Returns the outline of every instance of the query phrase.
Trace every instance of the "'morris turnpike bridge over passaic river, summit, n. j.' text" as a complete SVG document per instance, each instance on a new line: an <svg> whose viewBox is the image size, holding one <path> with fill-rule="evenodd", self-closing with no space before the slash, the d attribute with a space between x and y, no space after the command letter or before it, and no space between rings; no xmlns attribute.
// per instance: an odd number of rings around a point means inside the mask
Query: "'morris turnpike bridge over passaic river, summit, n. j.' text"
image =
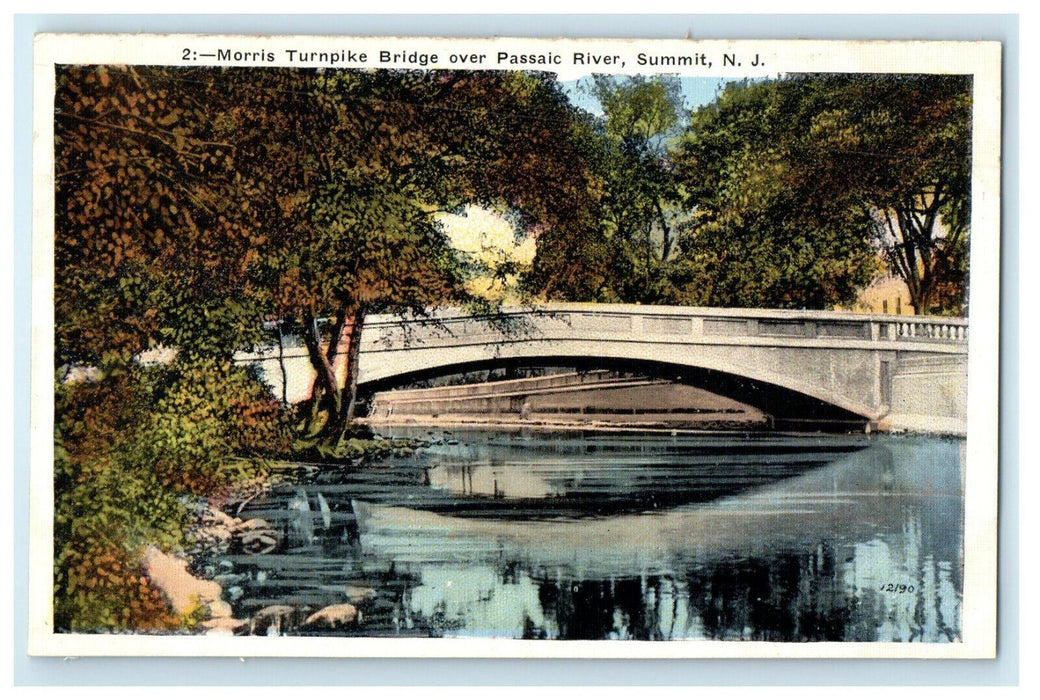
<svg viewBox="0 0 1040 700"><path fill-rule="evenodd" d="M843 426L868 430L906 430L966 434L968 328L966 319L811 311L762 310L596 304L554 304L532 308L503 309L494 322L456 310L442 310L422 319L393 316L368 316L362 329L357 392L368 397L427 378L496 367L521 366L573 367L578 370L607 370L694 386L755 407L776 427L813 428ZM257 362L268 382L291 403L309 396L313 374L303 345L290 335L277 345L238 355L239 362ZM552 392L554 383L544 378L514 383L508 392L461 386L425 390L424 404L434 413L450 413L452 404L491 408L526 419L524 393Z"/></svg>

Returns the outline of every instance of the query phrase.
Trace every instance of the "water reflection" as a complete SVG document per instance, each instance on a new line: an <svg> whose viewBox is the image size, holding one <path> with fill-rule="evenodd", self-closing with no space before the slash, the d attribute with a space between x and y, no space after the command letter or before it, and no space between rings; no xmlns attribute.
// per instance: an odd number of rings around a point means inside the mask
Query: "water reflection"
<svg viewBox="0 0 1040 700"><path fill-rule="evenodd" d="M542 474L515 469L503 469L490 465L463 465L453 464L433 467L427 471L426 477L433 488L446 490L455 495L513 499L544 498L561 495L560 490L556 488Z"/></svg>
<svg viewBox="0 0 1040 700"><path fill-rule="evenodd" d="M963 441L916 438L845 439L812 437L725 440L675 436L553 437L487 434L479 444L467 434L455 445L368 470L346 473L277 492L245 509L302 536L287 540L288 550L274 555L229 555L227 562L245 593L235 605L242 616L274 603L314 607L342 602L349 587L372 589L361 603L365 622L346 634L405 634L576 639L714 639L948 642L960 639ZM289 627L287 633L314 633Z"/></svg>

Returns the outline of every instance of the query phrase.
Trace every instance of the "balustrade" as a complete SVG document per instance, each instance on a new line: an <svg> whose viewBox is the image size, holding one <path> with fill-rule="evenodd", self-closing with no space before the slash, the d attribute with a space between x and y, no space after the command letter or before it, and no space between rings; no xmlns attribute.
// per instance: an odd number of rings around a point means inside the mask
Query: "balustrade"
<svg viewBox="0 0 1040 700"><path fill-rule="evenodd" d="M968 328L965 324L939 321L923 321L909 320L893 322L895 340L939 341L966 342L968 338Z"/></svg>
<svg viewBox="0 0 1040 700"><path fill-rule="evenodd" d="M714 336L789 339L840 339L878 341L929 342L956 344L968 343L967 322L962 320L909 317L897 320L869 318L860 320L843 315L814 312L788 315L749 311L746 315L727 313L715 315L708 310L687 314L663 313L652 307L633 311L605 310L601 312L584 308L580 310L557 309L507 312L517 317L530 319L528 332L518 335L532 339L547 339L569 334L589 335L600 333L606 340L620 335L690 337ZM509 334L478 318L448 317L433 321L380 320L373 324L371 340L384 343L420 339L427 346L454 345L462 339L472 342L478 339L491 343L506 340ZM429 330L423 330L423 324L429 324Z"/></svg>

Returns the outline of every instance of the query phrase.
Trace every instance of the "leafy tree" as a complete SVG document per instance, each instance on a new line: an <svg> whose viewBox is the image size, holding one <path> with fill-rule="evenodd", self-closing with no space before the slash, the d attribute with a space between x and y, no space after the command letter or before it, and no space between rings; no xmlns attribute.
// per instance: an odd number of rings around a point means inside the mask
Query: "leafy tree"
<svg viewBox="0 0 1040 700"><path fill-rule="evenodd" d="M685 115L678 81L662 78L595 76L591 90L605 111L601 118L586 114L574 129L589 171L595 178L594 201L582 228L571 229L553 238L553 247L539 246L536 267L539 271L554 269L556 279L569 279L572 284L549 286L542 281L542 293L557 298L652 302L661 298L662 271L673 256L679 190L670 168L669 148Z"/></svg>
<svg viewBox="0 0 1040 700"><path fill-rule="evenodd" d="M810 125L809 148L803 152L807 178L825 183L825 189L846 188L849 206L858 206L869 214L878 244L891 268L907 285L911 302L918 313L963 313L966 309L967 249L970 221L971 130L971 80L964 76L912 75L908 76L821 76L809 78L815 86L815 117ZM812 155L821 151L831 154L828 159Z"/></svg>
<svg viewBox="0 0 1040 700"><path fill-rule="evenodd" d="M56 114L58 205L56 276L58 365L124 363L146 349L163 346L201 357L225 357L263 341L262 320L271 315L293 323L303 336L317 376L312 394L313 406L326 416L324 435L333 439L352 417L360 332L367 314L379 311L424 313L433 304L475 302L465 294L466 260L450 247L434 216L469 203L505 207L532 236L579 227L589 195L583 160L570 143L571 108L550 75L512 73L71 67L60 70Z"/></svg>
<svg viewBox="0 0 1040 700"><path fill-rule="evenodd" d="M605 113L605 149L611 162L605 174L605 217L618 236L643 248L632 256L643 261L645 285L649 282L652 265L668 262L674 242L671 205L678 196L678 189L670 170L669 145L676 135L676 128L686 116L678 81L673 79L633 77L624 79L597 75L594 88Z"/></svg>
<svg viewBox="0 0 1040 700"><path fill-rule="evenodd" d="M425 313L431 305L478 302L464 292L469 262L451 248L434 215L470 203L506 207L520 226L534 233L572 226L587 194L581 160L569 144L570 107L550 77L509 73L435 73L69 66L58 69L55 105L55 308L56 326L55 623L61 629L169 628L186 622L168 614L159 595L141 577L140 552L150 542L173 548L185 544L188 499L212 495L262 471L262 458L289 450L289 433L282 409L257 377L232 363L233 352L265 342L263 321L274 316L300 327L317 373L313 401L325 420L321 438L336 441L352 416L360 334L366 314L378 311ZM143 362L143 352L166 348L176 353L157 365ZM345 367L332 367L342 347L347 347ZM84 365L93 368L87 381L74 380Z"/></svg>
<svg viewBox="0 0 1040 700"><path fill-rule="evenodd" d="M602 223L603 178L598 174L605 166L600 162L605 156L596 125L587 114L576 114L569 128L580 162L584 164L585 176L576 179L579 186L584 188L583 205L561 210L551 225L539 226L535 258L523 281L525 289L535 297L575 301L617 302L621 299L618 281L633 278L631 261L616 238L609 236Z"/></svg>
<svg viewBox="0 0 1040 700"><path fill-rule="evenodd" d="M263 456L288 450L288 432L280 408L257 378L231 362L231 354L262 339L262 313L273 297L258 253L287 223L276 215L278 203L263 196L277 181L278 169L244 156L253 142L275 139L261 128L237 129L242 118L270 128L278 125L262 118L263 105L237 104L226 71L68 66L58 69L55 102L55 362L59 370L55 407L55 624L60 630L166 629L189 622L170 615L159 594L142 577L140 555L144 545L183 546L188 518L184 497L206 497L260 471ZM273 73L249 84L257 94L272 95L285 74ZM134 359L162 346L178 351L171 361L150 365ZM69 374L74 365L90 365L94 370L82 381Z"/></svg>
<svg viewBox="0 0 1040 700"><path fill-rule="evenodd" d="M226 90L227 72L213 69L190 73L173 69L140 67L118 68L71 66L58 70L55 115L56 206L55 237L56 363L104 364L109 361L125 361L146 349L164 346L211 356L226 356L261 339L262 331L256 321L270 296L255 266L257 251L269 242L272 209L263 195L275 177L248 157L235 121L244 108Z"/></svg>
<svg viewBox="0 0 1040 700"><path fill-rule="evenodd" d="M769 306L795 308L820 308L853 300L859 287L868 283L875 269L865 218L840 207L827 207L827 215L802 201L812 187L798 188L797 164L792 162L791 149L800 132L793 123L802 108L800 96L774 82L729 86L715 104L696 111L676 159L678 171L687 189L687 206L694 212L683 231L680 260L672 272L670 296L675 302L717 306Z"/></svg>
<svg viewBox="0 0 1040 700"><path fill-rule="evenodd" d="M276 251L278 303L283 313L297 316L311 361L317 372L311 404L324 418L313 422L323 440L337 440L353 416L361 331L367 314L379 312L409 313L423 317L432 305L476 303L463 284L471 272L468 261L452 248L434 215L472 204L509 208L520 225L535 234L569 222L581 208L581 162L569 147L567 129L570 113L564 98L549 77L511 73L415 73L382 71L338 73L320 88L331 117L320 178L295 198L308 211L308 222ZM324 338L316 322L322 315L330 320Z"/></svg>
<svg viewBox="0 0 1040 700"><path fill-rule="evenodd" d="M729 86L718 102L695 113L677 161L694 215L683 232L681 259L671 277L677 302L722 305L768 305L817 308L850 302L872 277L878 250L906 282L918 311L957 311L961 308L968 201L968 99L964 79L941 76L812 76L777 81Z"/></svg>

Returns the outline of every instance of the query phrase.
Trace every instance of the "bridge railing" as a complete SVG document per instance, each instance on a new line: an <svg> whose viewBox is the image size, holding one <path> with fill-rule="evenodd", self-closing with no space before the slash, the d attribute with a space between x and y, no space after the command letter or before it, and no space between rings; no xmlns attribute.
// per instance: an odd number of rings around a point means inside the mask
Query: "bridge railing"
<svg viewBox="0 0 1040 700"><path fill-rule="evenodd" d="M968 328L966 322L955 323L948 321L899 321L891 325L889 330L890 336L896 339L931 340L957 342L968 342Z"/></svg>
<svg viewBox="0 0 1040 700"><path fill-rule="evenodd" d="M865 315L836 312L728 309L685 309L677 307L659 307L608 305L598 308L585 305L574 308L553 307L545 309L508 311L503 314L527 321L530 328L517 334L524 339L550 338L562 335L653 337L697 338L702 337L801 339L921 343L966 346L968 341L967 319ZM411 321L387 317L371 317L366 325L366 345L410 345L421 336L421 345L439 345L479 339L488 342L508 339L508 334L482 318L445 313L434 320ZM416 334L416 326L424 325L429 329Z"/></svg>

